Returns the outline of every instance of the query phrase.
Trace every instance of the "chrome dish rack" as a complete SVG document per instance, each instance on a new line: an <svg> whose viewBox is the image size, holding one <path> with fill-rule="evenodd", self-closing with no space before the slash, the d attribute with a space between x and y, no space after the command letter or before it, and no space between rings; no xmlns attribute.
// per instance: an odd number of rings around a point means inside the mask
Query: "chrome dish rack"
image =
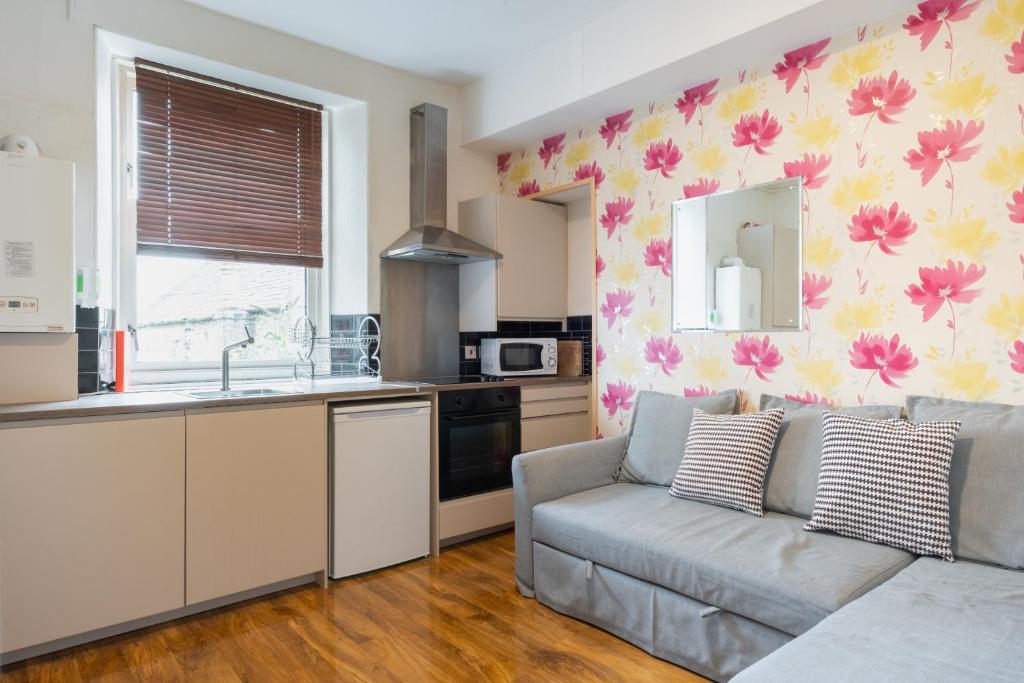
<svg viewBox="0 0 1024 683"><path fill-rule="evenodd" d="M381 376L381 364L379 355L381 335L378 321L373 316L365 316L354 331L333 331L325 336L317 334L317 327L308 317L301 318L294 325L289 340L297 349L298 356L293 369L295 379L362 377L377 379Z"/></svg>

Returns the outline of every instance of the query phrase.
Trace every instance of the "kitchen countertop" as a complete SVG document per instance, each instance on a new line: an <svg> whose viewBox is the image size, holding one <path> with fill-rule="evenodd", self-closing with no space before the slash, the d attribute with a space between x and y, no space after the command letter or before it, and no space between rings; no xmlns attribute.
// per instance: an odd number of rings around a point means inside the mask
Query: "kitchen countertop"
<svg viewBox="0 0 1024 683"><path fill-rule="evenodd" d="M412 381L386 381L319 380L315 382L283 383L238 384L236 388L256 386L286 390L294 393L266 396L196 399L187 396L182 392L199 389L216 389L209 386L174 389L146 390L90 395L67 401L18 404L0 406L0 422L83 417L184 410L190 409L303 401L330 401L361 400L432 393L446 390L571 383L583 381L590 382L592 377L549 377L510 378L501 382L480 382L440 386Z"/></svg>

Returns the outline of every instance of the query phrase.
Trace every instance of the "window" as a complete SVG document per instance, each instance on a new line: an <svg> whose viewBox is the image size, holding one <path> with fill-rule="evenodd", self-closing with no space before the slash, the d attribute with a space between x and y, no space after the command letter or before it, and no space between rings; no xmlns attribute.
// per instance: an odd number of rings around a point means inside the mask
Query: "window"
<svg viewBox="0 0 1024 683"><path fill-rule="evenodd" d="M288 342L289 331L305 316L319 322L323 258L322 193L323 144L320 106L140 60L123 67L119 116L123 178L121 186L121 259L118 315L137 330L137 347L130 359L134 384L214 378L219 371L222 347L243 337L248 326L258 343L233 353L233 376L254 378L290 375L295 355Z"/></svg>

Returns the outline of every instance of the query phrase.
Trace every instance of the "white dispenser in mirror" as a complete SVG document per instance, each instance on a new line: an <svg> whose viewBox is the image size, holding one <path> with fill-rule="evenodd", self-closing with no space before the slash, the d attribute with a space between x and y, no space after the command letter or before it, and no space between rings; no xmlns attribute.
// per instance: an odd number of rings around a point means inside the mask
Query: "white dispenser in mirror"
<svg viewBox="0 0 1024 683"><path fill-rule="evenodd" d="M74 191L74 164L65 161L0 152L0 332L74 332Z"/></svg>
<svg viewBox="0 0 1024 683"><path fill-rule="evenodd" d="M715 329L732 330L755 329L761 325L761 305L762 289L761 270L744 265L736 265L716 268L715 295L716 305L710 327Z"/></svg>

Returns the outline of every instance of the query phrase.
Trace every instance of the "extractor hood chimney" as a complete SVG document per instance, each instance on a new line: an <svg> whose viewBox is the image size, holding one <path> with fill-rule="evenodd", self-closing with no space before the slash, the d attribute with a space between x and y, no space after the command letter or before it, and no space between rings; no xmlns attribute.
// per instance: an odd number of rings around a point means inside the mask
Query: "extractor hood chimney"
<svg viewBox="0 0 1024 683"><path fill-rule="evenodd" d="M410 229L380 254L382 258L456 265L503 258L501 254L446 228L447 192L446 182L447 178L447 109L424 102L410 111Z"/></svg>

